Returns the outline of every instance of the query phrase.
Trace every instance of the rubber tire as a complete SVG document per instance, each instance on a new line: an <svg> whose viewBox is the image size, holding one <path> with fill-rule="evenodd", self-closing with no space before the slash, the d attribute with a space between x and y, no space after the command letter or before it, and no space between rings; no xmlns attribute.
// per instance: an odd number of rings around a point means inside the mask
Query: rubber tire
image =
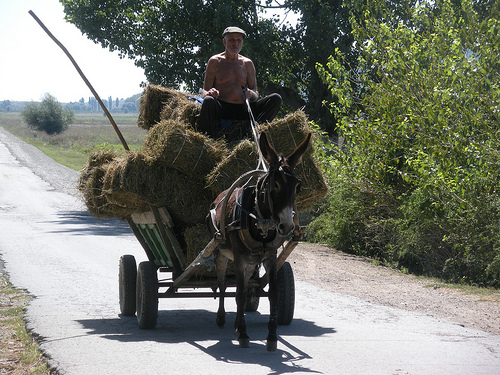
<svg viewBox="0 0 500 375"><path fill-rule="evenodd" d="M295 297L295 288L293 271L289 263L285 262L279 270L277 274L278 290L277 324L281 325L287 325L291 324L294 315Z"/></svg>
<svg viewBox="0 0 500 375"><path fill-rule="evenodd" d="M125 316L134 316L136 312L136 290L137 268L135 257L131 255L124 255L120 257L119 266L119 298L121 314Z"/></svg>
<svg viewBox="0 0 500 375"><path fill-rule="evenodd" d="M138 324L141 329L152 329L156 327L158 314L158 283L157 270L153 262L147 261L140 263L138 268L137 279L136 299L137 313L137 318Z"/></svg>

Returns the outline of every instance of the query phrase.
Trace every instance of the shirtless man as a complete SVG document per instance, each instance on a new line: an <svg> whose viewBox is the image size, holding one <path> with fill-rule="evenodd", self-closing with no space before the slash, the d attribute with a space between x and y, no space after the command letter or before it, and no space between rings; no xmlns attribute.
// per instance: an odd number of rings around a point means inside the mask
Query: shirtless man
<svg viewBox="0 0 500 375"><path fill-rule="evenodd" d="M239 54L241 50L246 33L238 27L227 27L223 33L223 43L225 47L225 51L210 58L207 64L202 92L203 102L198 123L199 130L206 133L215 138L221 128L221 119L226 120L230 119L241 120L250 119L245 101L245 95L249 102L256 122L272 121L279 110L281 103L281 97L277 94L272 94L262 99L258 99L257 85L255 67L251 60ZM222 121L222 127L230 126L227 121Z"/></svg>

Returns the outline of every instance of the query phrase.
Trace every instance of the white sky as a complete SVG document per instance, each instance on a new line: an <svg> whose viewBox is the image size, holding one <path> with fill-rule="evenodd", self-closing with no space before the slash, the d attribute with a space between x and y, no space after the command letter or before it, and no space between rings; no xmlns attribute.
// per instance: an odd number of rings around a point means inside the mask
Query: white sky
<svg viewBox="0 0 500 375"><path fill-rule="evenodd" d="M51 39L27 11L32 10L57 39L65 46L101 98L106 99L110 97L126 98L141 92L140 83L146 80L142 69L135 67L131 59L119 59L118 53L107 50L87 39L74 25L67 23L64 19L63 7L58 0L0 0L0 100L25 101L40 101L44 93L50 93L60 102L74 102L83 97L87 101L93 95L63 51Z"/></svg>

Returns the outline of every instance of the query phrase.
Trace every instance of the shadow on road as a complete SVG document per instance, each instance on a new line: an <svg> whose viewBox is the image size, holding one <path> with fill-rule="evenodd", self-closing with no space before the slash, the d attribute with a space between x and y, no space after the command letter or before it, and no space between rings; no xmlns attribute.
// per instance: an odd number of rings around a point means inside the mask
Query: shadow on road
<svg viewBox="0 0 500 375"><path fill-rule="evenodd" d="M112 236L133 235L131 230L127 222L116 219L98 219L90 215L89 211L60 211L58 214L58 220L53 220L48 223L53 224L55 229L50 233L74 233L75 235L82 234L90 234L104 236Z"/></svg>
<svg viewBox="0 0 500 375"><path fill-rule="evenodd" d="M227 313L227 325L221 329L216 326L214 311L203 310L175 310L159 312L157 328L150 330L142 330L138 328L136 317L129 317L121 316L115 319L91 319L78 321L85 329L89 330L88 335L98 335L107 339L125 342L155 341L159 343L169 344L188 343L219 361L235 364L257 364L269 367L269 374L278 374L300 372L307 372L316 373L317 371L305 368L299 364L299 360L310 359L309 355L290 343L286 338L291 336L310 337L316 337L337 332L332 328L318 326L313 322L295 318L290 326L278 326L279 343L277 352L271 353L266 351L267 322L268 318L267 314L262 315L258 312L246 314L247 329L251 339L250 349L241 349L233 339L233 332L232 323L235 317L235 313Z"/></svg>

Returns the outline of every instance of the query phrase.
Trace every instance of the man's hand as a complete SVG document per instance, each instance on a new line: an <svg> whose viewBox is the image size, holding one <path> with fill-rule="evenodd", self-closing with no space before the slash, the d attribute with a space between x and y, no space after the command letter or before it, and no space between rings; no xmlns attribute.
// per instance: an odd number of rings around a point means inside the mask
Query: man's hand
<svg viewBox="0 0 500 375"><path fill-rule="evenodd" d="M244 86L242 86L242 89L247 99L251 102L255 101L258 99L258 95L256 91L248 88Z"/></svg>
<svg viewBox="0 0 500 375"><path fill-rule="evenodd" d="M206 92L205 96L211 96L215 98L219 97L219 91L217 89L213 88L212 88Z"/></svg>

